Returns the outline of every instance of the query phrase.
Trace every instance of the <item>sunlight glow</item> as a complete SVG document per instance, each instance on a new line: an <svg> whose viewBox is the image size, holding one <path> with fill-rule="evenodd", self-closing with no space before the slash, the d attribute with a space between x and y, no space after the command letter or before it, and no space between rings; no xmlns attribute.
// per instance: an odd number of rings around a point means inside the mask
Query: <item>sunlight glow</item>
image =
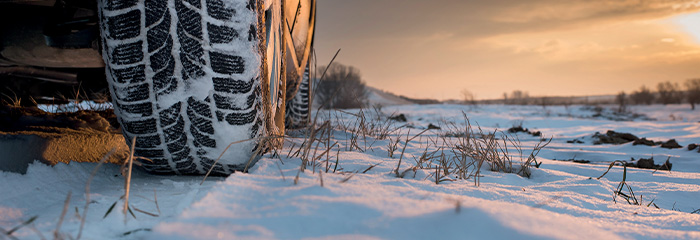
<svg viewBox="0 0 700 240"><path fill-rule="evenodd" d="M700 12L697 13L695 13L681 16L677 18L675 22L683 27L685 31L689 34L694 37L695 41L700 44Z"/></svg>

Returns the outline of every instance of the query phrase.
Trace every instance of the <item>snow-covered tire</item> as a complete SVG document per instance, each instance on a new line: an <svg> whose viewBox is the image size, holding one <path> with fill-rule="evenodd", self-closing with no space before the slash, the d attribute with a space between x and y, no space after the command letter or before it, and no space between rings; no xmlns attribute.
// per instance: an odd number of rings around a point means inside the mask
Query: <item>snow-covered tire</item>
<svg viewBox="0 0 700 240"><path fill-rule="evenodd" d="M310 79L310 63L307 65L296 95L292 99L287 102L286 112L285 114L286 118L285 125L287 129L297 129L306 127L310 122L310 114L312 107L312 85Z"/></svg>
<svg viewBox="0 0 700 240"><path fill-rule="evenodd" d="M156 173L173 174L204 174L213 167L212 174L228 174L252 166L264 150L270 147L264 137L284 133L284 91L275 91L284 88L284 74L275 74L280 77L271 81L266 36L266 6L262 0L99 0L100 23L104 60L114 108L128 144L136 136L135 155L150 159L142 161L144 169ZM273 20L281 23L283 12L278 0L267 9ZM284 73L284 65L279 59L278 67L271 68ZM278 35L280 46L284 46L284 37ZM284 60L284 48L279 48L280 58ZM275 102L271 90L279 93ZM213 166L220 155L220 160Z"/></svg>

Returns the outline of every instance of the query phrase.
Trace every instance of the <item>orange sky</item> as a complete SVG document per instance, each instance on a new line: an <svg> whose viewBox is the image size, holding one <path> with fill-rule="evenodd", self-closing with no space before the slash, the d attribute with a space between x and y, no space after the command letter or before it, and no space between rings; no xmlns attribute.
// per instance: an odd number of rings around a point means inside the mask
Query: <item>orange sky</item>
<svg viewBox="0 0 700 240"><path fill-rule="evenodd" d="M659 81L683 82L686 78L700 78L700 1L664 0L567 0L534 0L530 1L512 0L478 1L449 0L319 0L316 49L320 65L326 64L338 48L343 48L336 62L358 67L368 85L410 97L443 99L458 98L462 89L470 89L478 99L500 98L505 91L524 90L534 96L549 95L581 95L614 94L620 91L630 92L644 85L654 89Z"/></svg>

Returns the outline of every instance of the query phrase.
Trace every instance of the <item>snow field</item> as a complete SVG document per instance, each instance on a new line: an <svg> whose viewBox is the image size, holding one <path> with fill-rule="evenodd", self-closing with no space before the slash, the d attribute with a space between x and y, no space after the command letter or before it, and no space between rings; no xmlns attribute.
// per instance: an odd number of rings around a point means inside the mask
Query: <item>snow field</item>
<svg viewBox="0 0 700 240"><path fill-rule="evenodd" d="M563 107L513 106L481 106L474 108L456 105L431 105L427 106L393 106L382 109L385 116L402 113L408 117L408 122L391 122L389 138L379 140L361 135L356 138L359 149L351 147L353 135L335 128L331 144L337 143L329 153L327 173L324 155L301 171L302 159L293 154L305 140L303 132L292 133L279 155L267 154L246 174L237 173L225 178L209 178L200 186L201 177L149 175L139 171L133 173L130 206L157 214L153 191L157 192L159 216L154 217L138 212L125 223L119 206L105 219L104 213L123 193L123 181L118 166L102 166L91 183L90 204L82 238L211 239L423 239L427 238L490 239L592 239L700 239L700 214L692 214L700 205L700 153L683 149L672 150L655 147L625 145L593 145L589 138L593 133L614 130L656 140L677 139L681 145L700 142L700 114L683 113L683 119L655 121L615 121L591 117L592 113L577 106ZM407 135L415 136L430 124L463 123L462 111L466 112L474 126L481 126L485 131L505 130L515 124L541 132L553 141L538 154L539 168L533 168L530 179L516 174L490 171L487 164L480 170L479 186L475 186L475 174L468 179L460 179L453 175L446 176L450 181L434 182L435 163L414 169L431 139L441 139L446 130L429 130L406 145L400 172L410 169L401 179L394 174ZM56 228L68 192L73 193L60 232L76 237L81 222L74 212L83 213L85 204L85 184L96 164L69 164L50 167L34 163L25 175L0 171L0 187L5 194L0 194L0 227L7 230L34 216L39 216L30 226L20 228L13 236L31 239L40 238L33 228L50 238ZM630 205L619 198L613 203L613 191L622 179L623 167L615 167L604 177L599 180L611 161L653 156L658 163L669 157L673 165L672 172L627 168L627 182L645 205ZM526 156L541 139L520 132L517 136ZM351 114L333 111L330 118L333 124L343 122L352 129L357 118ZM652 106L641 110L649 116L666 116L677 109ZM400 138L393 158L388 156L389 142ZM591 165L555 160L590 160ZM584 144L565 143L574 138L584 139ZM320 122L327 119L328 112L321 112ZM324 151L324 142L319 147L314 156ZM652 201L660 208L645 206Z"/></svg>

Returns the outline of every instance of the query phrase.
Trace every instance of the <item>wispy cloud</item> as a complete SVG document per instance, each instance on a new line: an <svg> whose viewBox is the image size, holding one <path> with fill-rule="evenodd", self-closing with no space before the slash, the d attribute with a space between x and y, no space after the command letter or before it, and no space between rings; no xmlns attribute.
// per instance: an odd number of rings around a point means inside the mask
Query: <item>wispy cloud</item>
<svg viewBox="0 0 700 240"><path fill-rule="evenodd" d="M531 1L511 0L476 1L450 0L322 0L319 4L319 37L317 41L320 52L343 48L344 62L358 66L371 85L408 95L440 98L457 97L461 88L473 88L479 97L498 97L502 92L520 88L535 94L560 94L611 93L658 81L675 80L680 81L690 76L700 76L700 69L688 66L700 63L699 44L690 40L685 33L671 27L668 18L682 14L700 11L700 1L664 0L535 0ZM605 82L605 86L585 85ZM571 87L561 87L562 80ZM430 84L425 83L426 79L431 79Z"/></svg>

